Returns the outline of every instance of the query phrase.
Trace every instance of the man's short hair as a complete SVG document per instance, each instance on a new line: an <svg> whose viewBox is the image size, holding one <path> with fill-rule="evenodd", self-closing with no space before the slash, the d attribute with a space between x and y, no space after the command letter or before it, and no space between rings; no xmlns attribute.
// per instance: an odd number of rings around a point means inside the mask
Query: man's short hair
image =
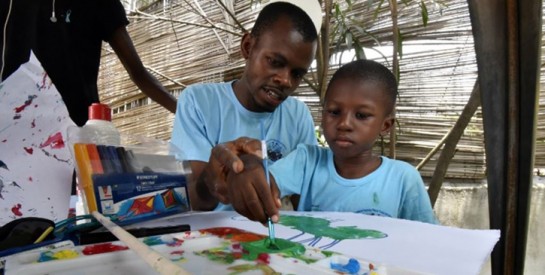
<svg viewBox="0 0 545 275"><path fill-rule="evenodd" d="M316 40L318 36L314 24L305 11L298 7L289 3L283 2L276 2L266 5L260 12L253 28L251 32L252 36L257 38L283 16L289 17L296 31L302 35L305 42L311 42Z"/></svg>

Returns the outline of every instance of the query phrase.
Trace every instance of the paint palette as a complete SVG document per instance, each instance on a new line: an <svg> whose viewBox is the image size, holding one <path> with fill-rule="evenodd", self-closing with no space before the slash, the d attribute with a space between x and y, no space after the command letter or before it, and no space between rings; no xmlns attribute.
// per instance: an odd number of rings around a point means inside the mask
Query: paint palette
<svg viewBox="0 0 545 275"><path fill-rule="evenodd" d="M366 274L370 275L397 274L422 274L419 273L348 257L334 252L325 251L295 243L286 242L280 250L269 250L265 236L233 228L222 227L142 238L142 241L192 274ZM17 254L6 258L5 274L132 274L155 274L154 270L144 262L121 242L113 242L82 246L63 246L56 248L49 248Z"/></svg>

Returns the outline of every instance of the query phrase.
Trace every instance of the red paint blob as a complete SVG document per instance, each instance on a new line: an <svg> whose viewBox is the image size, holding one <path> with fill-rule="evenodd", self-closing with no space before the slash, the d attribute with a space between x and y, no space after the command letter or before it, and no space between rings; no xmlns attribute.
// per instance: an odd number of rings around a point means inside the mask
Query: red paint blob
<svg viewBox="0 0 545 275"><path fill-rule="evenodd" d="M24 149L28 154L32 155L33 153L33 148L29 147L24 147Z"/></svg>
<svg viewBox="0 0 545 275"><path fill-rule="evenodd" d="M119 245L115 245L111 243L101 243L103 244L98 244L85 247L81 252L85 255L91 255L105 253L116 251L128 250L128 247Z"/></svg>
<svg viewBox="0 0 545 275"><path fill-rule="evenodd" d="M263 264L268 264L266 265L270 264L270 255L266 253L260 253L257 258L256 261Z"/></svg>
<svg viewBox="0 0 545 275"><path fill-rule="evenodd" d="M54 149L59 149L64 148L65 145L63 139L62 134L59 132L58 132L54 134L48 137L48 138L45 142L40 144L40 148L43 148L49 146Z"/></svg>
<svg viewBox="0 0 545 275"><path fill-rule="evenodd" d="M169 254L174 255L182 255L186 252L183 250L179 250L177 251L173 251Z"/></svg>
<svg viewBox="0 0 545 275"><path fill-rule="evenodd" d="M21 204L18 204L14 205L11 209L12 213L16 216L21 217L23 215L21 211L20 210L22 206Z"/></svg>
<svg viewBox="0 0 545 275"><path fill-rule="evenodd" d="M28 179L31 183L33 180L33 178L32 177L28 177Z"/></svg>

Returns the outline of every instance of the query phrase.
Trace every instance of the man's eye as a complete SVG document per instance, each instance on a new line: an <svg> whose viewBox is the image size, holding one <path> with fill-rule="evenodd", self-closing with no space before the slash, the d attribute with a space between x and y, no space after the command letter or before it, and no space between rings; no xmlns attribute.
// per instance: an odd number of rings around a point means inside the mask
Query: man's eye
<svg viewBox="0 0 545 275"><path fill-rule="evenodd" d="M276 67L280 67L281 65L281 64L278 60L268 57L267 56L267 61L271 66Z"/></svg>
<svg viewBox="0 0 545 275"><path fill-rule="evenodd" d="M328 112L327 110L328 114L333 115L338 115L339 113L339 111L337 110L328 110Z"/></svg>
<svg viewBox="0 0 545 275"><path fill-rule="evenodd" d="M299 80L303 78L305 74L306 73L298 72L294 72L293 74L293 78Z"/></svg>

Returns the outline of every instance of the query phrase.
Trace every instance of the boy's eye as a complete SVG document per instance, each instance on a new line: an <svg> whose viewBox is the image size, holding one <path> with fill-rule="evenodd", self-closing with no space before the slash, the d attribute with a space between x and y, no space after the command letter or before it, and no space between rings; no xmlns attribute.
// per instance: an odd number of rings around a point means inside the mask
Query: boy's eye
<svg viewBox="0 0 545 275"><path fill-rule="evenodd" d="M364 119L368 117L368 115L363 113L356 113L355 116L357 119Z"/></svg>
<svg viewBox="0 0 545 275"><path fill-rule="evenodd" d="M340 112L337 110L328 110L327 113L331 115L338 115Z"/></svg>

